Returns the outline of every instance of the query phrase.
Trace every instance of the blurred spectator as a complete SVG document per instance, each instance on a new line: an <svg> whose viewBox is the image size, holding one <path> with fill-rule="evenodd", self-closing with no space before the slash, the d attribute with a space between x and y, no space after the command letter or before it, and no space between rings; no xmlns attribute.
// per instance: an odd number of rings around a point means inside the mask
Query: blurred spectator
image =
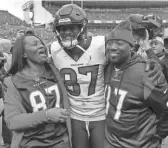
<svg viewBox="0 0 168 148"><path fill-rule="evenodd" d="M25 34L25 30L21 30L17 32L16 38L17 38Z"/></svg>
<svg viewBox="0 0 168 148"><path fill-rule="evenodd" d="M165 37L164 39L164 43L165 53L167 53L168 55L168 37Z"/></svg>
<svg viewBox="0 0 168 148"><path fill-rule="evenodd" d="M0 86L2 82L3 84L3 80L6 74L6 72L4 68L4 64L8 61L7 60L1 51L0 52ZM0 98L2 98L2 94L0 90Z"/></svg>
<svg viewBox="0 0 168 148"><path fill-rule="evenodd" d="M165 54L165 52L164 48L165 50L164 45L164 40L160 37L154 37L156 38L152 39L151 44L150 42L153 51L160 60L164 58Z"/></svg>
<svg viewBox="0 0 168 148"><path fill-rule="evenodd" d="M4 68L4 65L6 61L6 59L1 51L0 52L0 143L1 145L5 145L6 143L10 144L11 136L10 137L11 133L7 127L6 128L6 124L4 120L4 103L3 105L4 92L6 89L6 87L4 83L3 82L5 75L6 77L6 72Z"/></svg>
<svg viewBox="0 0 168 148"><path fill-rule="evenodd" d="M3 72L5 72L3 68L1 66L0 71L0 144L3 145L4 145L4 139L2 135L3 128L2 127L2 120L3 120L2 116L4 108L3 98L4 94L3 89L3 80L5 73ZM3 65L4 62L3 62L5 59L3 56L2 52L0 52L0 65Z"/></svg>
<svg viewBox="0 0 168 148"><path fill-rule="evenodd" d="M28 30L24 32L26 33L24 34L29 35L35 35L35 32L32 30Z"/></svg>
<svg viewBox="0 0 168 148"><path fill-rule="evenodd" d="M5 57L7 61L4 65L5 70L8 71L11 65L11 61L12 57L11 52L10 53L12 46L11 41L7 39L1 39L0 42L0 51L4 53L3 54Z"/></svg>
<svg viewBox="0 0 168 148"><path fill-rule="evenodd" d="M8 53L9 53L12 46L11 43L11 41L7 39L1 39L0 42L0 51L4 52L4 51Z"/></svg>
<svg viewBox="0 0 168 148"><path fill-rule="evenodd" d="M91 36L89 37L94 36L93 33L89 32L88 31L88 36Z"/></svg>

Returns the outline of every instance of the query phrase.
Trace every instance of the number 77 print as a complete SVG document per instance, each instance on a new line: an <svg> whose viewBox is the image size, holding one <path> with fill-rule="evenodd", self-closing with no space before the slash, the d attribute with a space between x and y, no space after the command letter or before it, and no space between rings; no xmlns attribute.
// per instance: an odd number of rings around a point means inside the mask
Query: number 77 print
<svg viewBox="0 0 168 148"><path fill-rule="evenodd" d="M114 94L116 95L117 99L116 114L115 112L114 118L115 120L119 120L121 114L121 110L124 102L124 100L127 94L127 91L126 91L119 89L119 91L116 87L114 90ZM109 101L111 94L111 88L108 84L105 89L106 95L106 102L107 100L106 107L106 114L108 114L109 106L110 105Z"/></svg>

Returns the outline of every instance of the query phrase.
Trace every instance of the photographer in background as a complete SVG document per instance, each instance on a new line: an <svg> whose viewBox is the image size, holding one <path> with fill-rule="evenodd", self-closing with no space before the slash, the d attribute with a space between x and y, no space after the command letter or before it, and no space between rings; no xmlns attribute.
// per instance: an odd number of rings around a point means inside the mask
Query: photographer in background
<svg viewBox="0 0 168 148"><path fill-rule="evenodd" d="M130 19L132 30L132 32L135 38L136 42L134 50L140 55L146 59L147 59L146 50L147 50L145 46L144 48L143 41L146 40L146 42L150 43L150 39L151 40L157 36L161 37L162 35L162 21L161 17L157 16L153 14L150 14L146 16L139 14L132 14L128 16L129 21ZM148 33L148 42L146 39Z"/></svg>
<svg viewBox="0 0 168 148"><path fill-rule="evenodd" d="M135 14L129 16L129 19L132 23L132 28L134 36L137 40L137 36L139 37L137 41L140 48L135 50L138 52L143 56L145 55L147 59L153 59L158 61L161 65L163 69L163 72L167 81L168 81L168 38L164 39L164 43L162 37L163 36L162 31L162 21L160 17L158 16L152 15L146 16ZM167 148L168 146L168 141L167 143L168 137L165 137L168 135L168 123L165 122L165 118L168 116L168 112L166 108L164 114L160 116L160 121L158 125L158 131L161 133L167 133L162 135L162 138L165 138L162 142L161 148Z"/></svg>

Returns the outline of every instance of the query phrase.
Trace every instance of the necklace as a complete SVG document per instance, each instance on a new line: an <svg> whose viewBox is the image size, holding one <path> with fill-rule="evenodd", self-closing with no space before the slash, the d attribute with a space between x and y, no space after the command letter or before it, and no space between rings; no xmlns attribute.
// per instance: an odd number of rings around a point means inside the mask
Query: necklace
<svg viewBox="0 0 168 148"><path fill-rule="evenodd" d="M46 72L46 70L45 67L42 73L37 75L38 74L34 74L35 72L30 71L32 70L27 70L27 73L25 74L27 74L33 78L35 82L39 82L40 80L40 78L42 75L43 77Z"/></svg>
<svg viewBox="0 0 168 148"><path fill-rule="evenodd" d="M40 77L36 76L33 76L32 74L32 76L35 81L35 82L39 82L40 81Z"/></svg>
<svg viewBox="0 0 168 148"><path fill-rule="evenodd" d="M36 75L35 76L34 72L32 72L32 71L28 69L25 71L23 71L23 73L31 77L32 77L35 82L35 86L39 88L38 89L46 95L48 94L48 81L46 75L45 77L46 73L46 68L44 68L43 72L39 75L40 74ZM44 83L46 84L46 91L41 88L41 84L42 84L40 81L41 77L44 77L45 81L44 79Z"/></svg>
<svg viewBox="0 0 168 148"><path fill-rule="evenodd" d="M46 98L46 102L47 108L49 106L49 102L47 101L49 101L49 97L53 95L50 93L49 92L48 80L46 76L45 77L46 73L46 69L45 68L43 72L40 76L36 76L32 75L33 80L34 79L36 86ZM43 84L40 82L40 77L44 76L42 77L44 77L44 82L46 86L45 87L47 88L43 88L41 85Z"/></svg>
<svg viewBox="0 0 168 148"><path fill-rule="evenodd" d="M50 98L54 97L52 96L54 95L50 92L49 91L49 84L48 79L46 75L47 71L46 73L46 68L44 68L44 72L43 70L42 74L38 75L34 75L31 70L23 71L24 74L28 76L32 77L32 79L33 79L35 83L32 87L34 87L40 91L44 96L46 101L46 105L48 109L49 106Z"/></svg>

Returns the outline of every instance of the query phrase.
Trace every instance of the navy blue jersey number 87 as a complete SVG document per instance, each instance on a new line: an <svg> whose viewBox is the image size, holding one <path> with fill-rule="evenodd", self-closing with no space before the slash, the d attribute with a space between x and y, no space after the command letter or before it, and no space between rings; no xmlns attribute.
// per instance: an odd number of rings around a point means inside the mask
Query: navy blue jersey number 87
<svg viewBox="0 0 168 148"><path fill-rule="evenodd" d="M60 70L60 72L64 79L67 87L69 93L74 96L79 96L81 91L80 86L81 85L77 83L78 78L77 77L77 73L71 68L64 68ZM98 73L99 65L94 65L92 66L78 67L78 73L83 75L87 75L89 72L91 75L91 79L88 89L88 96L94 94L95 92L95 90L97 78ZM73 89L72 90L68 89L68 87L73 87ZM67 75L70 77L67 81L66 76Z"/></svg>

